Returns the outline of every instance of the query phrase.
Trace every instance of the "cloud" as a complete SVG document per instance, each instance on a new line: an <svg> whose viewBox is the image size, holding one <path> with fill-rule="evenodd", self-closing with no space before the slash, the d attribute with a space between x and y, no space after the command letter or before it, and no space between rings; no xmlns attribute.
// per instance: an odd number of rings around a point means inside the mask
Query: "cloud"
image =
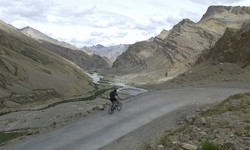
<svg viewBox="0 0 250 150"><path fill-rule="evenodd" d="M68 25L69 24L73 25L81 23L83 24L84 23L84 19L86 16L94 14L95 8L93 5L78 5L78 3L73 4L75 3L70 4L66 7L64 7L57 2L52 0L48 1L32 0L11 0L13 1L0 0L1 5L0 8L1 12L0 16L1 16L6 20L10 21L10 22L18 20L25 20L43 22L52 22L57 23L64 24Z"/></svg>
<svg viewBox="0 0 250 150"><path fill-rule="evenodd" d="M194 12L183 9L181 9L180 12L180 17L181 15L183 19L186 18L187 18L195 22L196 22L201 19L202 15L201 17L202 14L201 14Z"/></svg>
<svg viewBox="0 0 250 150"><path fill-rule="evenodd" d="M83 47L84 45L84 41L79 40L75 38L74 38L69 41L68 42L73 45L74 45L79 48Z"/></svg>
<svg viewBox="0 0 250 150"><path fill-rule="evenodd" d="M83 41L79 44L86 46L92 46L98 44L99 44L103 41L98 40L95 38L90 38L88 39ZM83 47L82 45L81 47Z"/></svg>
<svg viewBox="0 0 250 150"><path fill-rule="evenodd" d="M127 36L129 34L126 32L121 32L117 33L115 37L118 38L123 38Z"/></svg>
<svg viewBox="0 0 250 150"><path fill-rule="evenodd" d="M103 35L103 33L101 32L93 32L89 35L96 37L94 36L98 36L98 37Z"/></svg>
<svg viewBox="0 0 250 150"><path fill-rule="evenodd" d="M106 11L97 11L90 17L86 18L85 23L85 25L92 26L90 27L102 28L106 28L115 27L120 28L127 29L132 27L131 23L135 21L131 18L127 16L117 13L110 12Z"/></svg>
<svg viewBox="0 0 250 150"><path fill-rule="evenodd" d="M77 6L73 5L71 5L67 7L59 7L55 14L53 15L60 16L59 20L57 20L61 23L69 25L69 24L74 25L77 23L78 24L85 24L87 20L88 22L88 17L91 18L95 13L95 6L91 5L86 5L82 6L82 5Z"/></svg>
<svg viewBox="0 0 250 150"><path fill-rule="evenodd" d="M240 2L243 0L191 0L191 1L199 4L208 5L225 4L230 4Z"/></svg>
<svg viewBox="0 0 250 150"><path fill-rule="evenodd" d="M1 12L1 17L11 22L14 21L19 20L23 20L42 21L47 21L47 16L53 7L52 6L54 5L53 2L48 2L36 0L14 0L10 1L0 0L1 5L0 7L2 11Z"/></svg>

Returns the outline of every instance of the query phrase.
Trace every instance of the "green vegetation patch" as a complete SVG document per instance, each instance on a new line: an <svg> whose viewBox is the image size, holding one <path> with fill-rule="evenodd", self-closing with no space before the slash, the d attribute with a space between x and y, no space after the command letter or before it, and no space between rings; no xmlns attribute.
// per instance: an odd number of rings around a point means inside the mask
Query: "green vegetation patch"
<svg viewBox="0 0 250 150"><path fill-rule="evenodd" d="M207 140L202 142L202 148L201 146L202 150L225 150L218 145Z"/></svg>
<svg viewBox="0 0 250 150"><path fill-rule="evenodd" d="M93 100L110 90L112 89L110 88L105 88L107 89L102 89L95 91L92 95L87 97L75 98L61 101L55 102L43 108L37 109L27 109L24 111L36 111L48 109L48 108L58 106L56 105L67 103L73 102L84 101L88 101ZM19 112L17 111L12 111L10 110L6 112L0 112L0 116L8 114L14 112ZM20 110L23 111L25 110ZM1 102L1 98L0 100Z"/></svg>
<svg viewBox="0 0 250 150"><path fill-rule="evenodd" d="M106 89L101 89L96 91L93 95L86 97L73 99L62 101L57 102L49 105L45 108L39 109L41 110L56 106L57 105L65 103L73 102L82 101L93 100L97 98L97 97L102 95L104 93L110 90L110 88Z"/></svg>
<svg viewBox="0 0 250 150"><path fill-rule="evenodd" d="M228 111L237 111L245 109L250 108L250 93L240 93L242 94L238 94L231 96L225 100L217 106L216 106L212 109L204 114L202 115L209 116L210 116L214 114L221 114Z"/></svg>
<svg viewBox="0 0 250 150"><path fill-rule="evenodd" d="M166 137L162 137L160 140L159 144L160 144L166 147L170 145L171 145L172 142L171 141L168 136L164 136Z"/></svg>
<svg viewBox="0 0 250 150"><path fill-rule="evenodd" d="M250 125L246 125L248 126L245 126L245 130L249 131L250 133Z"/></svg>
<svg viewBox="0 0 250 150"><path fill-rule="evenodd" d="M21 137L27 135L27 131L21 131L23 132L18 132L4 133L0 133L0 144L3 144L8 142L16 138Z"/></svg>

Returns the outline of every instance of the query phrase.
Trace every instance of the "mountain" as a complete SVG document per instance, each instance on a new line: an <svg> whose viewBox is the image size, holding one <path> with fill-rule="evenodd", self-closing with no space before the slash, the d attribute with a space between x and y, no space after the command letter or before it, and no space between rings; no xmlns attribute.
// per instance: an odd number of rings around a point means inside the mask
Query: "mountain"
<svg viewBox="0 0 250 150"><path fill-rule="evenodd" d="M228 27L238 29L241 27L242 23L249 20L250 8L250 7L246 7L234 6L236 7L230 6L210 6L199 22L200 25L204 28L208 30L212 31L221 35L223 35L226 28Z"/></svg>
<svg viewBox="0 0 250 150"><path fill-rule="evenodd" d="M250 7L213 6L210 6L205 14L200 21L196 23L188 19L183 19L169 31L163 30L160 35L156 36L153 42L146 42L148 41L139 42L129 46L128 50L118 57L112 66L113 72L122 75L121 79L130 80L130 83L155 83L170 79L190 69L195 63L201 54L208 51L224 33L227 27L239 29L243 23L250 20Z"/></svg>
<svg viewBox="0 0 250 150"><path fill-rule="evenodd" d="M188 85L196 85L196 84L200 85L211 86L209 85L240 87L249 87L250 83L250 26L250 22L245 22L240 29L231 28L227 28L223 35L216 43L211 49L209 49L207 53L203 53L197 61L196 65L191 69L168 82L165 83L161 86L158 85L157 88L161 87L165 87L166 85L170 86L181 85L183 86Z"/></svg>
<svg viewBox="0 0 250 150"><path fill-rule="evenodd" d="M69 44L64 42L60 42L50 37L35 29L31 27L26 27L20 30L20 31L26 35L40 42L44 48L48 49L53 52L73 62L82 68L86 70L91 70L106 69L111 67L111 63L107 58L96 55L93 55L86 53L83 51Z"/></svg>
<svg viewBox="0 0 250 150"><path fill-rule="evenodd" d="M127 50L129 45L127 44L122 44L114 46L106 47L102 45L99 44L91 47L83 47L82 49L87 52L92 51L93 53L94 54L102 56L107 58L112 62L114 62L117 57L118 56L122 54L123 52Z"/></svg>
<svg viewBox="0 0 250 150"><path fill-rule="evenodd" d="M234 63L239 65L243 68L247 67L250 63L250 22L247 22L243 24L241 28L237 30L238 29L227 28L224 34L221 39L219 39L217 43L215 45L209 52L207 58L211 58L214 63L214 64L225 63L225 62L230 63Z"/></svg>
<svg viewBox="0 0 250 150"><path fill-rule="evenodd" d="M54 45L58 45L62 47L73 49L77 49L76 47L67 43L63 42L61 42L48 36L37 30L31 27L27 26L28 27L25 27L19 30L20 31L26 35L37 40L45 41L51 43L56 44Z"/></svg>
<svg viewBox="0 0 250 150"><path fill-rule="evenodd" d="M81 69L77 66L71 62L52 52L51 53L51 49L43 47L43 44L27 36L22 33L17 29L7 24L0 20L0 98L5 97L11 98L15 97L14 99L16 103L25 103L33 101L38 97L47 97L45 100L49 99L48 97L55 97L62 96L67 97L82 94L88 94L88 92L94 90L92 82L90 78L83 69ZM25 97L25 95L29 97Z"/></svg>
<svg viewBox="0 0 250 150"><path fill-rule="evenodd" d="M167 37L169 33L170 32L166 30L162 30L160 34L155 37L156 41L157 40L163 41L166 37L167 39ZM151 42L155 41L154 40L154 39L150 41Z"/></svg>

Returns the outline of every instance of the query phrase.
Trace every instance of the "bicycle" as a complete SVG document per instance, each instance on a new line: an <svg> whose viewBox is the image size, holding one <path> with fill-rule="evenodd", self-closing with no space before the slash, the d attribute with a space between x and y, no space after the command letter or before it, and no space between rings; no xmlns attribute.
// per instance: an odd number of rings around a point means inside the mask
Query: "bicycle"
<svg viewBox="0 0 250 150"><path fill-rule="evenodd" d="M120 111L122 108L122 103L118 101L114 101L114 103L111 103L109 106L108 112L109 114L113 114L115 110Z"/></svg>

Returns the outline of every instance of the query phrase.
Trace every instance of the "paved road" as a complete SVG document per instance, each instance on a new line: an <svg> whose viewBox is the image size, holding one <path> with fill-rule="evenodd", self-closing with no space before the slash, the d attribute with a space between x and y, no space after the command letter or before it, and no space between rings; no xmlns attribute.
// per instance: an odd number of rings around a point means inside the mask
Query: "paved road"
<svg viewBox="0 0 250 150"><path fill-rule="evenodd" d="M186 105L193 104L199 105L217 102L233 94L248 91L249 89L218 88L181 88L155 92L153 93L146 93L135 98L128 100L123 103L123 108L121 112L116 112L112 115L110 115L105 111L101 112L94 116L62 128L43 135L28 139L18 144L8 147L8 149L29 150L96 150L108 144L122 136L142 126L163 115Z"/></svg>

